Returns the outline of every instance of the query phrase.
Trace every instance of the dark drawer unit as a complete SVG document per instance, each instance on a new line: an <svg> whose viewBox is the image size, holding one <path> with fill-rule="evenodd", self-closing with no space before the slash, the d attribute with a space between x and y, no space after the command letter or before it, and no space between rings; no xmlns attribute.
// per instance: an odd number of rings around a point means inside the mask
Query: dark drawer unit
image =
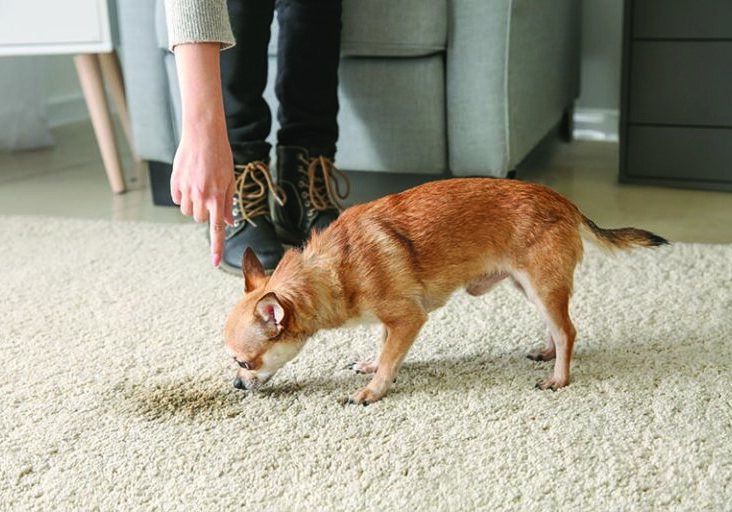
<svg viewBox="0 0 732 512"><path fill-rule="evenodd" d="M622 90L620 128L620 181L627 182L732 191L732 0L625 0Z"/></svg>

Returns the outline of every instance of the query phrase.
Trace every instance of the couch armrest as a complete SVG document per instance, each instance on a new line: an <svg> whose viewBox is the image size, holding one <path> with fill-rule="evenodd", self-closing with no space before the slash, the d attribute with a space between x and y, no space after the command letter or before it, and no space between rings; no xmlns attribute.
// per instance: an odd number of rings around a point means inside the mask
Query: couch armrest
<svg viewBox="0 0 732 512"><path fill-rule="evenodd" d="M164 63L167 50L160 49L156 28L160 21L155 18L164 11L152 0L124 0L117 3L120 44L120 53L135 148L143 159L165 162L172 162L177 144L175 138L175 125L171 107L169 86Z"/></svg>
<svg viewBox="0 0 732 512"><path fill-rule="evenodd" d="M450 170L456 175L483 175L506 176L541 139L561 117L563 110L571 106L579 91L580 17L580 0L498 0L487 2L480 0L449 0L450 24L447 57L447 104Z"/></svg>

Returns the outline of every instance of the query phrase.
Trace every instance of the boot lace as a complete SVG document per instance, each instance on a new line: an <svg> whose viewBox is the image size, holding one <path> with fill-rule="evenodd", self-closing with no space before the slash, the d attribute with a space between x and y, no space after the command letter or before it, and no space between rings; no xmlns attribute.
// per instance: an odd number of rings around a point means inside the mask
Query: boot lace
<svg viewBox="0 0 732 512"><path fill-rule="evenodd" d="M246 222L254 227L258 226L253 219L263 215L269 216L268 192L271 191L274 199L279 205L283 206L286 198L283 192L273 181L270 174L268 165L262 161L257 161L242 165L235 165L235 194L233 200L234 227L238 227L242 222Z"/></svg>
<svg viewBox="0 0 732 512"><path fill-rule="evenodd" d="M345 174L335 166L332 160L323 156L310 158L300 155L300 161L305 165L297 170L308 178L308 191L311 204L316 211L323 211L335 208L343 211L343 207L340 201L344 200L350 193L350 182ZM345 191L341 191L341 186L345 187Z"/></svg>

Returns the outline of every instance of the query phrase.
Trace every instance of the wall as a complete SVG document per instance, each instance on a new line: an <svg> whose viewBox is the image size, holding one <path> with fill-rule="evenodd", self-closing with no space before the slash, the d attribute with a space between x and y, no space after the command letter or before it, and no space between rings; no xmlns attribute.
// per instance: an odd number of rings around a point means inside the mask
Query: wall
<svg viewBox="0 0 732 512"><path fill-rule="evenodd" d="M6 56L0 59L0 151L30 149L48 146L53 142L48 127L45 104L45 94L43 89L44 69L40 61L17 56Z"/></svg>
<svg viewBox="0 0 732 512"><path fill-rule="evenodd" d="M45 91L47 102L47 113L50 125L55 126L88 118L88 113L84 102L72 55L55 55L43 57L33 57L47 60L45 66L47 78L45 85Z"/></svg>
<svg viewBox="0 0 732 512"><path fill-rule="evenodd" d="M581 67L582 91L576 105L575 126L577 138L604 140L617 140L620 99L623 4L622 0L583 0L582 59Z"/></svg>
<svg viewBox="0 0 732 512"><path fill-rule="evenodd" d="M583 90L577 106L581 108L606 109L618 109L620 101L620 77L622 34L622 2L618 0L585 0L583 5L582 68L582 78Z"/></svg>

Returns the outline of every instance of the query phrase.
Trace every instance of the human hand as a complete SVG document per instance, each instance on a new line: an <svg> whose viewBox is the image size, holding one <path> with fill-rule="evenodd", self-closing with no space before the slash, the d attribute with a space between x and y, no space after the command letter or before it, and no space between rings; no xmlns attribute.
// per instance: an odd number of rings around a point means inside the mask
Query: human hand
<svg viewBox="0 0 732 512"><path fill-rule="evenodd" d="M234 175L232 153L226 137L213 139L209 142L208 131L203 133L182 138L174 159L171 180L171 196L174 202L179 205L182 213L187 216L193 216L196 222L209 222L212 264L217 267L222 259L225 237L225 224L233 225L232 204L234 189Z"/></svg>

